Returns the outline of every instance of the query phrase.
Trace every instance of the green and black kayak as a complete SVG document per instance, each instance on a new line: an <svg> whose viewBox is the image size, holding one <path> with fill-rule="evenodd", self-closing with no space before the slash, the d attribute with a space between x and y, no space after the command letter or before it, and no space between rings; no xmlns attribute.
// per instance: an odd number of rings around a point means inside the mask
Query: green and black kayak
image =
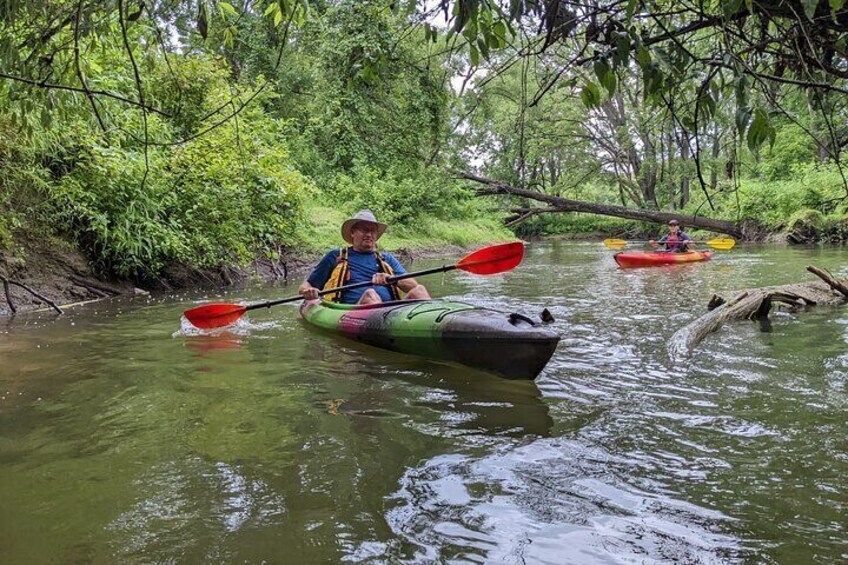
<svg viewBox="0 0 848 565"><path fill-rule="evenodd" d="M511 379L534 379L546 365L554 351L560 338L557 334L524 315L499 312L465 303L446 300L405 300L363 306L338 304L319 300L305 301L299 310L307 323L326 331L370 345L394 351L460 363L475 368L492 372Z"/></svg>

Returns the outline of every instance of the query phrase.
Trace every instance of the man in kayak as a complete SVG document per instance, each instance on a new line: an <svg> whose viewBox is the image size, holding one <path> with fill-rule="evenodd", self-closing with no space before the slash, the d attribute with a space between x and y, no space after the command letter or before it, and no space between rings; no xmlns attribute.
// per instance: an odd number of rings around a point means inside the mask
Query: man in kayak
<svg viewBox="0 0 848 565"><path fill-rule="evenodd" d="M299 294L309 300L318 298L319 289L327 289L369 281L374 285L325 295L325 299L348 304L370 304L402 299L423 299L430 298L428 290L413 279L403 279L389 286L385 284L389 277L407 273L395 257L388 253L382 253L377 250L377 242L387 228L386 224L378 222L371 210L361 210L344 222L341 229L342 237L350 246L331 250L325 255L298 289Z"/></svg>
<svg viewBox="0 0 848 565"><path fill-rule="evenodd" d="M679 223L675 218L668 222L669 232L658 240L649 240L650 245L656 248L665 245L665 249L670 252L684 252L694 250L694 243L692 238L685 232L680 229Z"/></svg>

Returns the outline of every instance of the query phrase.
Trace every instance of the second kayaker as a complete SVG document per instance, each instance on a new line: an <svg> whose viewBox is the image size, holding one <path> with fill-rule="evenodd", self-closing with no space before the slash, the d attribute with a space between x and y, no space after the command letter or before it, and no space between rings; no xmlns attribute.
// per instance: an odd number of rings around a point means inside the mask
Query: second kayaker
<svg viewBox="0 0 848 565"><path fill-rule="evenodd" d="M318 299L319 289L328 289L371 280L372 285L339 293L325 294L324 299L349 304L370 304L399 299L425 299L430 297L426 288L412 279L403 279L390 286L384 285L390 276L403 274L407 272L394 256L377 250L377 242L386 230L388 225L377 221L371 210L361 210L343 223L341 229L342 238L351 246L330 250L315 267L307 279L299 286L298 293L306 299Z"/></svg>
<svg viewBox="0 0 848 565"><path fill-rule="evenodd" d="M666 250L672 252L682 252L691 251L695 249L694 241L692 237L680 229L678 220L673 219L668 222L669 232L658 240L650 240L649 244L656 248L664 245Z"/></svg>

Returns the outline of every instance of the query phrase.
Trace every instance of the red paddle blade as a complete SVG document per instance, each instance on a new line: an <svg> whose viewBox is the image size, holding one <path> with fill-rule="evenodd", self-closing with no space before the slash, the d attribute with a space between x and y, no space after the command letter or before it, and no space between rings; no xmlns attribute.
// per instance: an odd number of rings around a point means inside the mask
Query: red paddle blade
<svg viewBox="0 0 848 565"><path fill-rule="evenodd" d="M227 303L213 303L202 305L184 312L185 317L196 327L202 329L209 329L227 326L236 322L243 314L246 310L245 306Z"/></svg>
<svg viewBox="0 0 848 565"><path fill-rule="evenodd" d="M524 244L520 241L486 247L476 251L462 258L457 264L458 269L478 275L491 275L509 271L521 263L524 255Z"/></svg>

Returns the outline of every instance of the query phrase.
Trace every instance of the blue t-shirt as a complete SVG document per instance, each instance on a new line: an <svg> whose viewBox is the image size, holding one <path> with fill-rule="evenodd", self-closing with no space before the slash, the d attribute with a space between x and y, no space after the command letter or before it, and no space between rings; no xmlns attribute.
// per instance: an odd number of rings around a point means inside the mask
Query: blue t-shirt
<svg viewBox="0 0 848 565"><path fill-rule="evenodd" d="M670 233L665 235L656 242L666 245L667 250L672 251L683 251L687 248L681 242L688 241L694 241L685 231L679 230L677 236L677 242L669 242L668 239L671 234Z"/></svg>
<svg viewBox="0 0 848 565"><path fill-rule="evenodd" d="M370 281L375 273L381 272L380 265L374 252L357 252L351 246L348 250L348 258L350 279L343 284L352 284ZM322 289L329 279L337 264L341 249L333 249L324 256L306 280L311 286ZM383 301L390 301L392 297L388 287L372 285L343 292L342 302L346 304L356 304L368 288L372 288L379 294ZM393 270L396 276L407 273L395 257L388 253L382 253L383 258Z"/></svg>

